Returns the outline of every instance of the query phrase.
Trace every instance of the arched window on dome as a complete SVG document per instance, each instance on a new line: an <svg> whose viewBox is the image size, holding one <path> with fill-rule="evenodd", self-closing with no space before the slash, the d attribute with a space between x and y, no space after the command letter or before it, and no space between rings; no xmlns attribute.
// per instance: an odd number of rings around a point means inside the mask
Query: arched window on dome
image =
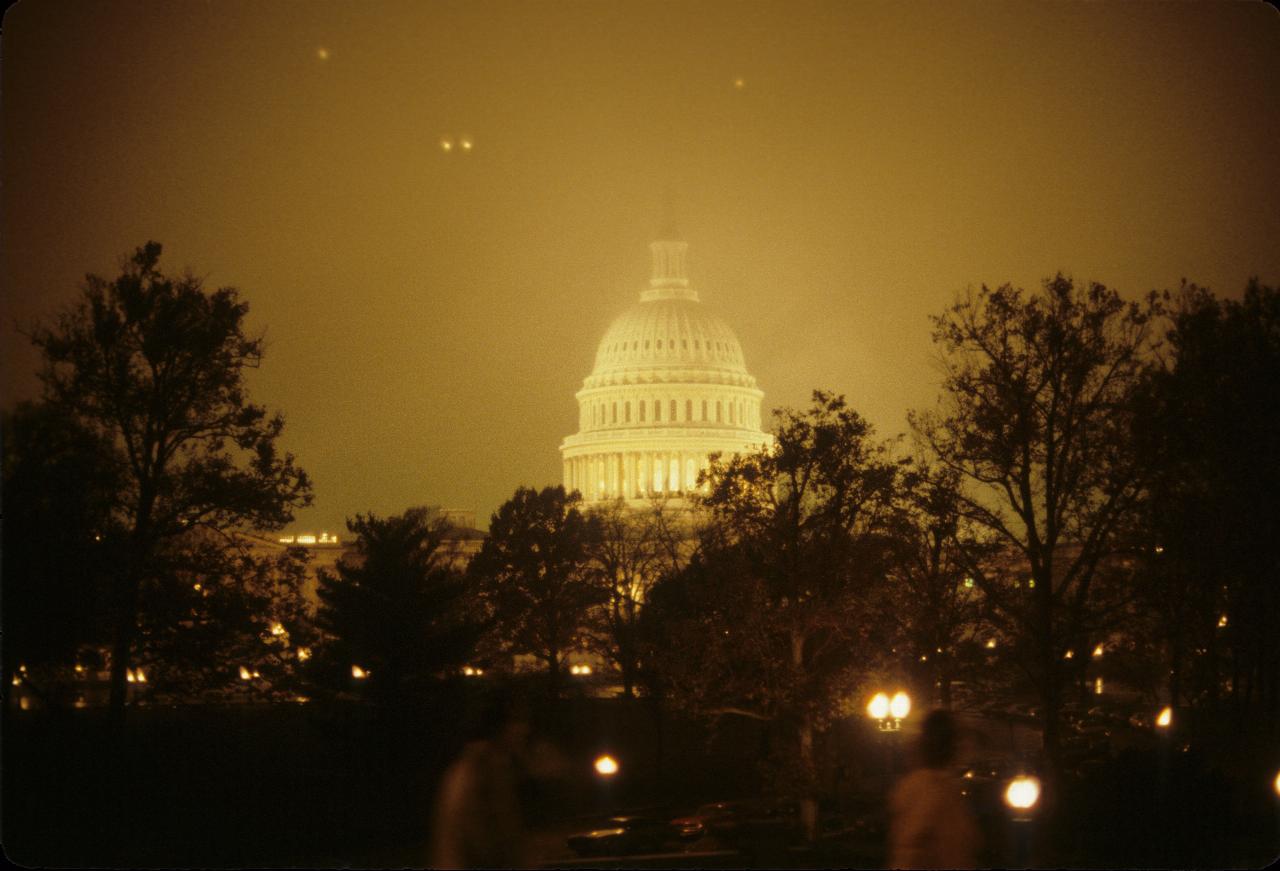
<svg viewBox="0 0 1280 871"><path fill-rule="evenodd" d="M693 417L693 404L691 399L687 399L685 406L685 421L692 421Z"/></svg>
<svg viewBox="0 0 1280 871"><path fill-rule="evenodd" d="M742 402L739 400L738 407L738 419L740 424L745 424L745 410Z"/></svg>
<svg viewBox="0 0 1280 871"><path fill-rule="evenodd" d="M708 420L708 401L704 399L701 403L701 420L705 422Z"/></svg>
<svg viewBox="0 0 1280 871"><path fill-rule="evenodd" d="M630 401L626 401L624 405L624 422L630 423L631 419L631 405Z"/></svg>
<svg viewBox="0 0 1280 871"><path fill-rule="evenodd" d="M611 422L615 424L617 423L617 417L618 407L616 402L613 402L611 409Z"/></svg>
<svg viewBox="0 0 1280 871"><path fill-rule="evenodd" d="M645 422L646 418L646 403L643 401L638 402L639 422Z"/></svg>
<svg viewBox="0 0 1280 871"><path fill-rule="evenodd" d="M729 422L734 425L735 421L735 407L733 402L730 402L728 411L729 417Z"/></svg>
<svg viewBox="0 0 1280 871"><path fill-rule="evenodd" d="M681 342L682 350L688 350L688 342L687 338L682 338Z"/></svg>
<svg viewBox="0 0 1280 871"><path fill-rule="evenodd" d="M650 346L650 341L645 339L644 344L644 348L645 350L649 350Z"/></svg>
<svg viewBox="0 0 1280 871"><path fill-rule="evenodd" d="M669 403L669 420L674 422L677 418L677 402L675 399L671 399Z"/></svg>
<svg viewBox="0 0 1280 871"><path fill-rule="evenodd" d="M716 407L716 422L719 423L723 422L723 410L721 401L717 400Z"/></svg>
<svg viewBox="0 0 1280 871"><path fill-rule="evenodd" d="M655 422L660 422L662 419L662 409L661 400L654 400L654 418Z"/></svg>

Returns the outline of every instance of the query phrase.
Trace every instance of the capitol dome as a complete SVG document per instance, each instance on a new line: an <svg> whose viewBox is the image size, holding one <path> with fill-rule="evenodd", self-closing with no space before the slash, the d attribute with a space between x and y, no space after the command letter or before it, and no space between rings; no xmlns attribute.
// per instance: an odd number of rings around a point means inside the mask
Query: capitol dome
<svg viewBox="0 0 1280 871"><path fill-rule="evenodd" d="M681 495L692 491L711 453L731 454L753 451L772 443L772 438L761 430L761 392L746 368L741 347L729 325L706 309L685 275L686 242L660 241L652 243L653 275L638 302L615 319L598 346L594 368L577 394L580 413L579 432L566 438L561 446L566 489L580 491L587 503L617 499L639 500L655 493Z"/></svg>

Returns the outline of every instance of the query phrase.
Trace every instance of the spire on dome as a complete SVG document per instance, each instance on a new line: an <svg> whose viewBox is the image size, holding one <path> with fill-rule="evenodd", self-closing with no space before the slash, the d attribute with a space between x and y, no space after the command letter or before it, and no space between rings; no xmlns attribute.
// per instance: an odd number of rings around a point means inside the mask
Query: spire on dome
<svg viewBox="0 0 1280 871"><path fill-rule="evenodd" d="M690 288L685 266L685 257L688 246L685 241L668 240L653 241L650 245L653 267L648 289L641 292L641 301L671 298L683 298L698 301L697 291Z"/></svg>

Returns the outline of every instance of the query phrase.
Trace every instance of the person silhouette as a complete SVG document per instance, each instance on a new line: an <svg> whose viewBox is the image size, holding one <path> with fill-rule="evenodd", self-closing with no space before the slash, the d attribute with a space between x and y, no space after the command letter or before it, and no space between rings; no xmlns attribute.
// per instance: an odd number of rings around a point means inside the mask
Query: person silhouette
<svg viewBox="0 0 1280 871"><path fill-rule="evenodd" d="M889 868L912 869L944 868L965 869L976 867L981 835L974 814L963 794L960 781L947 769L956 756L957 730L954 719L947 710L935 710L926 716L916 748L920 765L896 784L890 796L890 817Z"/></svg>
<svg viewBox="0 0 1280 871"><path fill-rule="evenodd" d="M530 860L519 795L520 762L530 735L530 725L526 710L510 693L502 692L486 703L472 731L473 739L465 745L459 757L445 772L436 799L431 842L430 867L453 869L478 868L519 868L529 866Z"/></svg>

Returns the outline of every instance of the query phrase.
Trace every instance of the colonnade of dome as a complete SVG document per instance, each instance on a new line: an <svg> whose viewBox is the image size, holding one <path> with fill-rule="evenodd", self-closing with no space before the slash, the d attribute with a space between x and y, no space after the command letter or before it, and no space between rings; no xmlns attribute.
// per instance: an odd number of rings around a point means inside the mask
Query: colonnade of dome
<svg viewBox="0 0 1280 871"><path fill-rule="evenodd" d="M654 494L681 495L693 491L710 455L749 452L771 444L772 438L761 430L761 392L746 369L739 341L725 322L706 310L685 274L686 242L660 241L652 243L653 275L638 302L615 320L599 344L594 368L577 393L580 411L579 432L566 438L561 447L566 489L580 491L587 503L623 498L636 501Z"/></svg>

